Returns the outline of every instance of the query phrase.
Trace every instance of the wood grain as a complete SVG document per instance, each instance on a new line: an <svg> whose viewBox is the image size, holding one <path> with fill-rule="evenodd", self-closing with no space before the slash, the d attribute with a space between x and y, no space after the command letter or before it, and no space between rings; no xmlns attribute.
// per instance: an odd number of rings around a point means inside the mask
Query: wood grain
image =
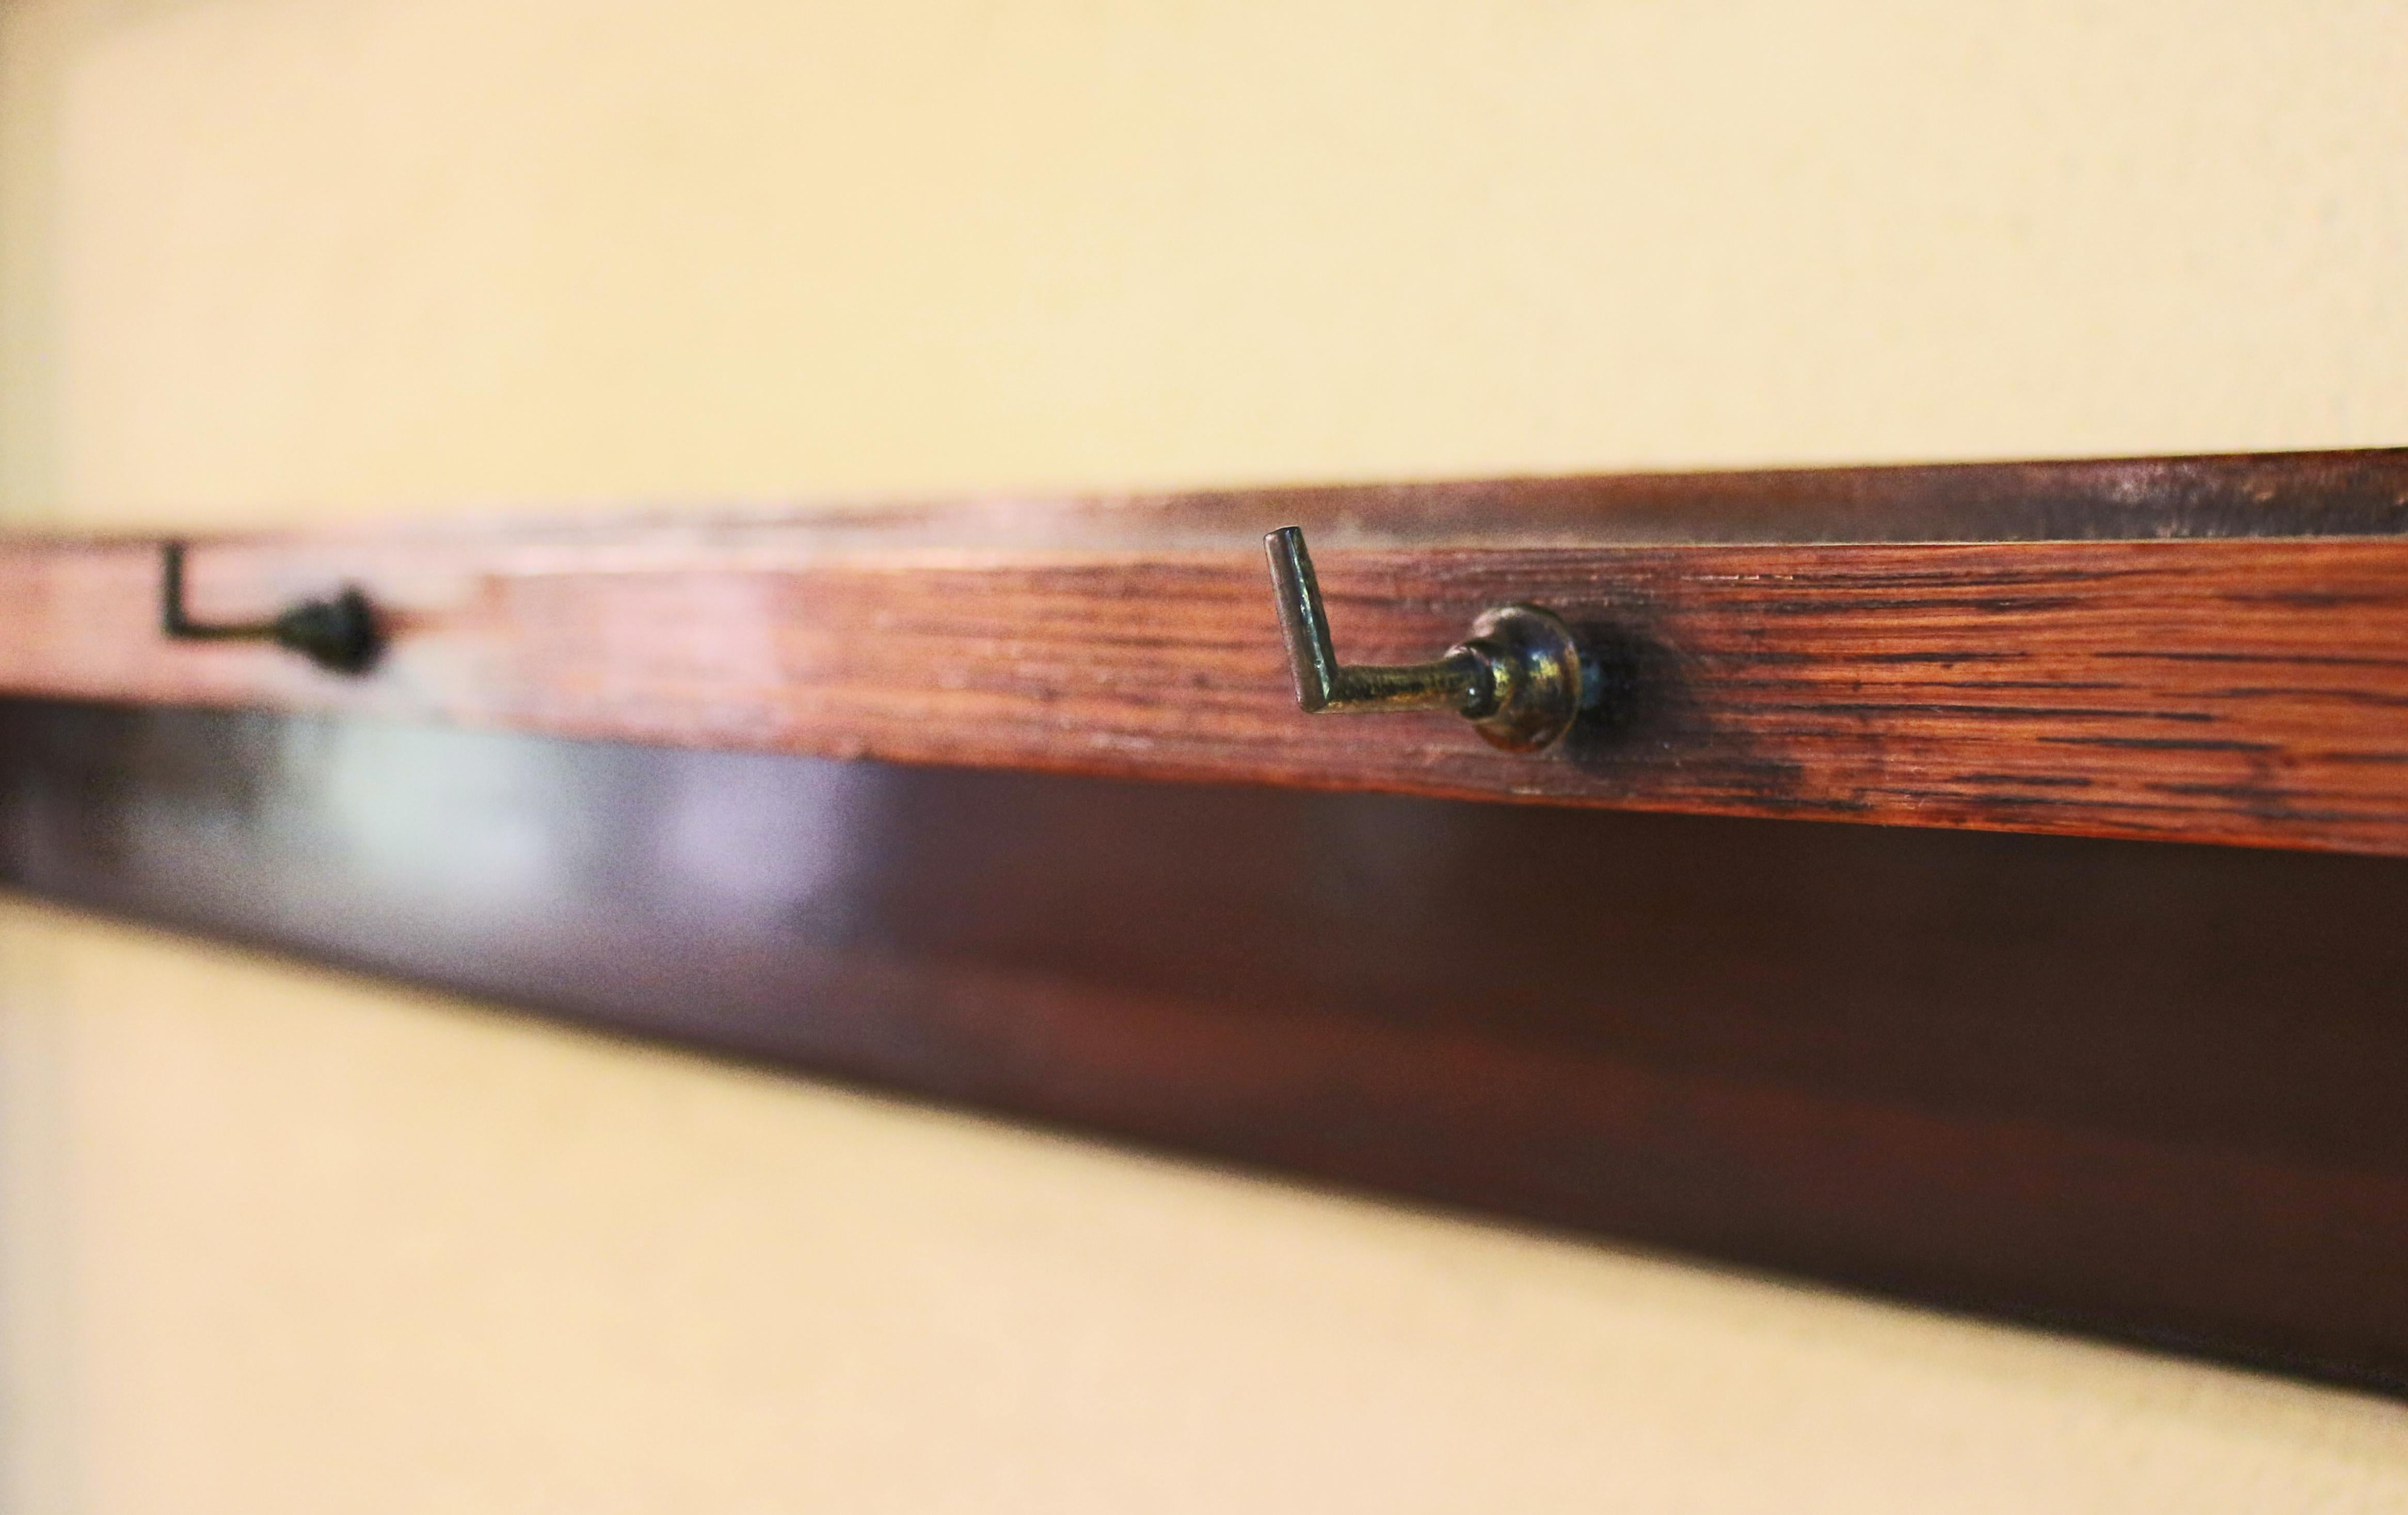
<svg viewBox="0 0 2408 1515"><path fill-rule="evenodd" d="M265 943L628 1033L1339 1184L1657 1245L1907 1297L2408 1392L2408 1123L2399 1119L2408 861L1611 813L1218 786L1133 783L577 742L370 721L0 701L0 880L77 903Z"/></svg>
<svg viewBox="0 0 2408 1515"><path fill-rule="evenodd" d="M1010 505L802 520L337 533L223 540L194 550L194 613L244 617L354 580L388 613L393 650L370 678L348 682L265 647L164 645L154 630L157 565L152 543L53 540L0 547L0 691L52 697L333 710L671 744L1137 777L1230 780L1673 810L2153 837L2377 852L2408 852L2408 537L2205 536L2093 540L1627 544L1611 540L1627 497L1666 493L1591 481L1590 546L1573 542L1570 483L1532 484L1483 532L1459 530L1468 485L1368 507L1359 492L1194 496L1182 506ZM1559 750L1536 758L1497 753L1450 716L1304 717L1292 707L1256 534L1287 515L1338 522L1315 547L1342 658L1377 663L1434 656L1491 605L1534 600L1573 621L1598 664L1609 700ZM2009 490L2016 474L2089 470L2102 493L2157 478L2159 530L2232 524L2257 497L2267 520L2364 525L2408 495L2399 454L2351 455L2271 473L2263 461L2028 465L1966 470L1859 470L1823 492L1937 520L1948 488ZM1729 521L1746 493L1724 477L1695 487L1701 522Z"/></svg>

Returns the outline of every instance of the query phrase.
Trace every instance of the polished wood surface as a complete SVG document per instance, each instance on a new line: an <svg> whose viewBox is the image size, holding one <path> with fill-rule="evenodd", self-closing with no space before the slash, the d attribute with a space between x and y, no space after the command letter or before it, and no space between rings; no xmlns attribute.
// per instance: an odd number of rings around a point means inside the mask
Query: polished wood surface
<svg viewBox="0 0 2408 1515"><path fill-rule="evenodd" d="M2407 1060L2408 864L2393 859L1527 808L1395 797L928 769L518 736L353 719L0 701L0 878L45 894L515 1003L577 1022L1337 1183L2398 1391L2408 1389L2408 1133L2398 1088Z"/></svg>
<svg viewBox="0 0 2408 1515"><path fill-rule="evenodd" d="M349 711L582 736L1130 777L1227 780L1642 808L2408 852L2408 537L2222 537L2086 541L1527 546L1445 544L1399 507L1378 519L1423 546L1383 546L1360 529L1315 545L1342 658L1408 663L1438 654L1489 606L1536 601L1570 621L1598 665L1606 703L1545 755L1502 754L1450 715L1308 718L1295 709L1259 545L1186 546L1175 520L1156 523L1159 547L1008 546L965 526L910 522L398 531L247 538L195 547L190 571L194 614L239 620L356 581L384 615L391 647L367 677L347 679L264 644L166 644L157 632L158 550L149 542L23 542L0 550L0 691L58 697Z"/></svg>

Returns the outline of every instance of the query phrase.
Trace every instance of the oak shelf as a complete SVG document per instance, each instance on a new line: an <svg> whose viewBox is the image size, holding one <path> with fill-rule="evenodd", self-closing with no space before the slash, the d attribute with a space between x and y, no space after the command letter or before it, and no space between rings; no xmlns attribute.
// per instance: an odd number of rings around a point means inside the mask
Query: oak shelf
<svg viewBox="0 0 2408 1515"><path fill-rule="evenodd" d="M373 603L387 646L365 675L332 673L274 645L163 637L161 542L135 536L0 539L0 884L455 991L591 1026L1337 1185L1652 1245L1917 1300L2408 1394L2408 1132L2398 1093L2408 1033L2408 450L2294 455L1631 477L353 528L192 539L186 610L201 623L253 622L350 583ZM1310 532L1339 643L1353 661L1426 660L1492 605L1535 600L1572 623L1611 697L1542 754L1499 752L1455 715L1305 716L1295 706L1260 540L1288 523Z"/></svg>

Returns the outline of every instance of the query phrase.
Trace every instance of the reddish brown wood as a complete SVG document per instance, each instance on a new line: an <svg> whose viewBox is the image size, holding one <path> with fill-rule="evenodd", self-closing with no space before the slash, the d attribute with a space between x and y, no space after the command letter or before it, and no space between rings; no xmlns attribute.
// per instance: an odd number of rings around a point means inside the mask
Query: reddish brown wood
<svg viewBox="0 0 2408 1515"><path fill-rule="evenodd" d="M0 690L62 697L339 710L651 742L1140 777L1226 779L1663 809L2125 836L2386 852L2408 851L2408 536L2194 536L2197 531L2399 524L2408 463L2384 455L2022 465L1202 496L1144 502L856 513L828 521L424 529L244 538L194 549L194 613L243 616L354 579L391 613L394 649L372 677L347 682L266 647L164 645L155 634L156 553L150 543L35 541L0 550ZM1329 528L1315 545L1343 657L1409 661L1440 651L1487 606L1530 599L1573 620L1601 661L1612 703L1559 750L1536 759L1494 752L1452 717L1302 717L1290 702L1255 531L1296 516ZM2035 526L2096 504L2100 521L2177 534L2153 540L1619 544L1634 522L1664 524L1675 498L1694 498L1701 534L1742 527L1792 501L1799 532L1980 522L2022 499Z"/></svg>
<svg viewBox="0 0 2408 1515"><path fill-rule="evenodd" d="M0 701L0 879L72 901L249 938L635 1033L1321 1179L1662 1245L1917 1298L2408 1390L2408 1122L2401 1118L2408 861L1580 811L1241 788L1124 783L552 740L388 722Z"/></svg>

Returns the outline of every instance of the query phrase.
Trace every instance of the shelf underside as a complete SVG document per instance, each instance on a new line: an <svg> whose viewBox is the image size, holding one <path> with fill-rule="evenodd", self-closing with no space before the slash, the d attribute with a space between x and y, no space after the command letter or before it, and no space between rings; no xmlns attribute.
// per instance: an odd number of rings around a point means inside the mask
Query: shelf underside
<svg viewBox="0 0 2408 1515"><path fill-rule="evenodd" d="M1244 1165L1975 1309L2401 1391L2408 1385L2408 1124L2399 1118L2408 863L2394 859L1543 809L1396 797L922 768L590 742L338 718L0 701L0 880L69 902L260 943L632 1034Z"/></svg>

